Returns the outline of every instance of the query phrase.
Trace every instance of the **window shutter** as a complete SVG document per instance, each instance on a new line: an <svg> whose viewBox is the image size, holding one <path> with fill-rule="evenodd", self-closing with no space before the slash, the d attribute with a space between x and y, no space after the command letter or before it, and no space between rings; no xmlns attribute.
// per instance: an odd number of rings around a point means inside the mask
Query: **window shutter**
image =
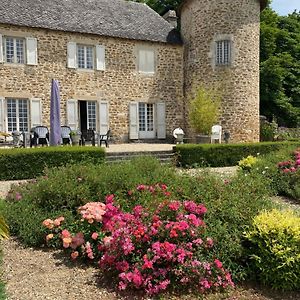
<svg viewBox="0 0 300 300"><path fill-rule="evenodd" d="M155 66L154 62L155 58L154 51L152 50L140 50L139 53L139 71L145 73L154 73L155 71Z"/></svg>
<svg viewBox="0 0 300 300"><path fill-rule="evenodd" d="M165 103L157 103L157 138L160 139L165 139L166 137L166 122Z"/></svg>
<svg viewBox="0 0 300 300"><path fill-rule="evenodd" d="M79 124L78 123L78 109L77 100L71 99L67 101L67 124L72 130L76 130L77 129Z"/></svg>
<svg viewBox="0 0 300 300"><path fill-rule="evenodd" d="M107 101L99 101L99 130L100 134L106 134L109 128L109 106Z"/></svg>
<svg viewBox="0 0 300 300"><path fill-rule="evenodd" d="M0 36L0 63L3 63L4 62L3 51L3 41L1 33Z"/></svg>
<svg viewBox="0 0 300 300"><path fill-rule="evenodd" d="M5 122L4 113L5 115L4 110L4 98L2 97L0 97L0 132L4 132L6 131L5 128L5 124L4 120Z"/></svg>
<svg viewBox="0 0 300 300"><path fill-rule="evenodd" d="M105 47L101 45L96 45L96 66L97 70L105 70Z"/></svg>
<svg viewBox="0 0 300 300"><path fill-rule="evenodd" d="M67 50L68 68L76 68L76 43L74 42L69 42L67 46Z"/></svg>
<svg viewBox="0 0 300 300"><path fill-rule="evenodd" d="M137 139L139 138L139 134L138 115L138 103L136 102L132 102L130 103L129 112L130 122L129 127L130 125L129 132L129 139Z"/></svg>
<svg viewBox="0 0 300 300"><path fill-rule="evenodd" d="M31 99L30 100L30 110L31 128L41 125L42 125L42 103L41 99L35 98Z"/></svg>
<svg viewBox="0 0 300 300"><path fill-rule="evenodd" d="M27 64L30 65L37 65L37 59L38 61L37 54L37 40L36 38L28 37L27 39L26 37L26 42L27 60Z"/></svg>

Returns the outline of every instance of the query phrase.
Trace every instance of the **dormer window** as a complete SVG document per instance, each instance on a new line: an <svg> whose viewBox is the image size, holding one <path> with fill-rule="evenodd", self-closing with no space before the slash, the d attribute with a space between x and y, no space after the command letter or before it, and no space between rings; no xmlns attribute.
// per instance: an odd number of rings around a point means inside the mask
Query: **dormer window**
<svg viewBox="0 0 300 300"><path fill-rule="evenodd" d="M218 40L220 41L216 41L215 48L216 54L215 56L216 62L215 62L217 66L220 66L225 65L223 66L230 65L231 63L231 40Z"/></svg>

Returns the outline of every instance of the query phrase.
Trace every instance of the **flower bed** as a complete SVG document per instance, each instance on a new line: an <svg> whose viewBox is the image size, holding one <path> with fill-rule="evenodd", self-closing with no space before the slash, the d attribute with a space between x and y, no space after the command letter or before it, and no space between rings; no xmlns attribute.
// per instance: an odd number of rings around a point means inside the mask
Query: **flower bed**
<svg viewBox="0 0 300 300"><path fill-rule="evenodd" d="M78 208L79 218L75 223L69 224L62 216L54 220L48 219L42 223L50 231L46 238L48 244L57 247L62 247L68 250L72 259L84 257L90 260L97 260L101 270L111 273L118 278L118 286L120 290L131 288L141 289L150 294L157 294L170 287L193 288L202 293L214 290L224 289L234 286L230 274L223 266L222 262L215 257L210 259L209 253L214 245L213 240L205 235L205 224L203 217L207 210L203 204L197 204L193 201L182 201L170 200L170 195L167 190L167 186L163 184L158 184L153 186L139 185L136 190L140 193L148 193L152 194L161 193L165 195L164 201L152 212L146 212L141 205L136 205L131 213L125 212L115 204L115 195L107 195L105 204L100 202L91 202ZM133 195L131 190L129 196Z"/></svg>

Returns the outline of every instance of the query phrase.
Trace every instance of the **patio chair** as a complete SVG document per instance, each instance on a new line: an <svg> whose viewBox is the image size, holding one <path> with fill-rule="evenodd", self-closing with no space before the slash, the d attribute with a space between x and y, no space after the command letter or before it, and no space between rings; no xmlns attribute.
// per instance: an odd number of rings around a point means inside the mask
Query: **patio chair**
<svg viewBox="0 0 300 300"><path fill-rule="evenodd" d="M36 126L33 130L34 137L33 138L33 145L35 146L39 145L39 144L43 146L45 145L49 146L49 131L47 127L45 126Z"/></svg>
<svg viewBox="0 0 300 300"><path fill-rule="evenodd" d="M110 131L109 129L106 134L100 135L99 136L98 143L101 148L102 142L104 142L107 148L108 147L109 147Z"/></svg>
<svg viewBox="0 0 300 300"><path fill-rule="evenodd" d="M214 143L216 139L217 141L218 139L218 143L221 143L222 137L222 126L218 125L214 125L213 127L212 125L211 138L211 143Z"/></svg>
<svg viewBox="0 0 300 300"><path fill-rule="evenodd" d="M95 131L92 129L87 129L85 130L81 130L82 134L81 140L81 144L84 146L86 143L87 142L91 142L92 146L95 146Z"/></svg>
<svg viewBox="0 0 300 300"><path fill-rule="evenodd" d="M72 145L71 132L72 131L70 127L68 126L61 126L61 132L62 144L65 145L67 144Z"/></svg>

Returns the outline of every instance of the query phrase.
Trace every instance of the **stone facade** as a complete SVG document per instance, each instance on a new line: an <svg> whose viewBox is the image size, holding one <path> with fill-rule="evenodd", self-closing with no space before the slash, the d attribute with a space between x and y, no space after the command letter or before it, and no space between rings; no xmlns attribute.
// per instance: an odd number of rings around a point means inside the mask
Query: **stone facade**
<svg viewBox="0 0 300 300"><path fill-rule="evenodd" d="M0 97L9 98L21 98L26 99L39 98L42 102L42 124L48 126L50 122L50 97L51 79L57 79L60 84L61 108L61 118L62 124L67 124L66 111L66 103L68 99L95 101L108 100L109 110L109 126L115 141L128 141L129 131L129 104L133 101L148 103L165 103L166 118L165 118L167 138L171 136L173 129L179 126L183 126L183 52L182 45L174 45L165 43L149 42L93 35L41 29L36 29L25 27L0 24L0 34L8 36L25 37L35 37L37 41L38 62L36 66L20 64L0 64ZM99 44L105 46L105 63L106 67L104 71L71 69L67 67L67 42L74 42L91 45ZM147 75L141 74L137 71L136 56L138 47L149 47L156 50L156 71L154 75Z"/></svg>
<svg viewBox="0 0 300 300"><path fill-rule="evenodd" d="M188 103L198 86L202 85L214 88L220 91L222 98L222 110L220 122L224 130L229 131L231 142L250 142L259 140L259 41L260 3L256 0L241 0L237 1L227 0L186 0L181 8L181 32L184 44L185 112L185 120L188 120ZM232 44L231 53L231 64L227 66L215 66L215 42L221 40L230 40ZM185 126L190 134L193 132L186 121Z"/></svg>
<svg viewBox="0 0 300 300"><path fill-rule="evenodd" d="M260 4L258 0L185 0L180 9L182 45L166 42L154 42L86 33L72 33L67 31L36 28L4 24L0 25L1 36L30 37L36 38L38 61L37 65L0 63L0 100L4 98L41 99L42 105L42 125L50 126L50 87L52 79L58 79L61 89L61 124L69 124L67 116L67 104L70 99L78 101L106 101L108 105L108 125L116 142L128 141L130 136L130 105L134 102L150 103L158 107L162 103L165 108L164 125L167 139L171 139L173 129L181 126L190 138L195 134L188 124L188 108L190 99L199 85L217 88L222 94L222 110L220 121L224 131L230 131L230 142L250 142L259 140L259 28ZM70 42L86 45L101 45L105 47L105 70L72 69L68 67L68 56L67 49ZM155 49L155 73L151 75L140 74L137 69L138 49ZM229 65L216 65L216 42L224 40L230 41L231 45L230 57L231 61ZM155 134L154 139L158 137L158 124L155 124ZM154 122L159 118L154 114Z"/></svg>

